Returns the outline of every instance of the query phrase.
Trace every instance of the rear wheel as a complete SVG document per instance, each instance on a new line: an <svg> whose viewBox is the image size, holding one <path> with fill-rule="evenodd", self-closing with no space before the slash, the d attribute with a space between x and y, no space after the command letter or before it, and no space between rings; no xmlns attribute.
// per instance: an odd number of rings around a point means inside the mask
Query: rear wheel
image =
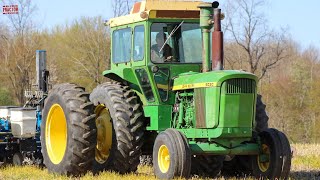
<svg viewBox="0 0 320 180"><path fill-rule="evenodd" d="M134 92L128 86L124 86L116 83L104 83L95 88L91 94L90 99L96 107L95 111L96 113L97 137L97 144L95 150L95 163L93 168L97 171L104 170L113 170L122 173L126 173L136 171L139 161L139 157L141 154L141 147L143 143L143 136L145 128L144 123L142 118L143 116L140 102Z"/></svg>
<svg viewBox="0 0 320 180"><path fill-rule="evenodd" d="M290 146L284 134L275 129L267 129L259 134L260 139L261 143L260 152L258 156L253 156L252 161L253 174L256 178L269 179L287 179L290 170L291 160L291 153Z"/></svg>
<svg viewBox="0 0 320 180"><path fill-rule="evenodd" d="M97 144L95 150L95 161L93 166L93 170L95 171L99 171L107 168L106 166L110 155L111 147L112 149L113 134L112 117L111 119L110 111L103 105L98 105L95 109L96 118L97 136Z"/></svg>
<svg viewBox="0 0 320 180"><path fill-rule="evenodd" d="M266 106L263 102L262 100L262 96L258 94L257 96L256 107L255 125L255 131L259 133L267 129L268 127L268 122L269 118L266 111Z"/></svg>
<svg viewBox="0 0 320 180"><path fill-rule="evenodd" d="M45 102L43 112L43 118L41 126L41 137L42 151L44 163L50 172L61 174L74 175L76 176L84 173L91 169L92 163L93 162L96 136L96 131L94 119L95 115L93 114L93 105L89 100L89 94L83 90L85 89L74 84L62 84L54 87L50 92Z"/></svg>

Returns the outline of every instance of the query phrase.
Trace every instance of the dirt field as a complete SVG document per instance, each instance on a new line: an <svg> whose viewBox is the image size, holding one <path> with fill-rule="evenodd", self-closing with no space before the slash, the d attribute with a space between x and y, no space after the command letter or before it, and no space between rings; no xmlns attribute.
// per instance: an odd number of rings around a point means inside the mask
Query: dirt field
<svg viewBox="0 0 320 180"><path fill-rule="evenodd" d="M0 171L0 179L9 180L16 180L21 179L25 180L27 179L34 180L51 180L55 179L66 180L80 179L87 180L104 180L108 179L117 180L117 179L121 180L125 179L128 180L132 179L147 180L156 179L153 174L152 168L147 166L139 167L138 172L126 175L121 175L111 172L102 172L101 174L93 176L95 175L89 173L84 176L80 178L69 178L65 176L61 176L48 173L46 169L42 169L32 166L25 166L23 167L3 167ZM290 179L307 179L320 180L320 144L314 145L316 144L294 144L292 146L294 150L294 156L292 162L292 166L290 175ZM218 177L217 179L225 180L226 178L222 177ZM195 177L190 178L193 179L200 179ZM235 177L233 178L228 178L229 179L236 179ZM251 178L242 178L245 179L253 179Z"/></svg>

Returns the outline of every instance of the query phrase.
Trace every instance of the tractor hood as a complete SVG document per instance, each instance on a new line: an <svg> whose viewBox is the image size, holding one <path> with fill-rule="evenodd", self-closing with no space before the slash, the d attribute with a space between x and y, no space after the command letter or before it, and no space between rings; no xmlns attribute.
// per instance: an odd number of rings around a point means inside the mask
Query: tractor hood
<svg viewBox="0 0 320 180"><path fill-rule="evenodd" d="M257 77L254 74L242 71L236 70L223 70L219 71L212 71L204 73L193 72L189 72L180 74L179 75L178 77L174 79L173 90L178 90L191 89L207 87L219 87L224 81L228 79L241 78L253 79L253 80L257 81Z"/></svg>

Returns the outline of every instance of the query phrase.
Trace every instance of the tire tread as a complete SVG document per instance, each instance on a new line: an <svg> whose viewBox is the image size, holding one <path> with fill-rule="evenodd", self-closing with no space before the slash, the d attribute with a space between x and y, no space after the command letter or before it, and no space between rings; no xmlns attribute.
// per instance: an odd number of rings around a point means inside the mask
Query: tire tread
<svg viewBox="0 0 320 180"><path fill-rule="evenodd" d="M142 108L140 103L134 92L127 86L122 85L118 83L104 83L96 87L90 95L90 99L94 104L96 106L100 104L105 104L109 108L111 116L113 120L113 126L116 137L114 139L116 142L116 146L112 147L110 156L113 156L111 161L107 161L107 164L105 164L105 169L113 170L123 174L129 172L136 171L137 167L139 163L139 157L141 154L141 148L140 144L143 143L144 127ZM136 128L136 126L142 124L140 128ZM133 118L136 121L132 121ZM133 109L133 111L129 110Z"/></svg>

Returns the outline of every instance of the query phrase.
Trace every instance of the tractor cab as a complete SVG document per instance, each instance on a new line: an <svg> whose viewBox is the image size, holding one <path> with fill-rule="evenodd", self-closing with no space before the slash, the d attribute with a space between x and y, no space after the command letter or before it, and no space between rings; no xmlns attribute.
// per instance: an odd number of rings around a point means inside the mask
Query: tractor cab
<svg viewBox="0 0 320 180"><path fill-rule="evenodd" d="M111 69L104 72L104 76L114 79L127 81L133 88L141 93L140 97L145 104L173 104L175 96L171 91L173 83L173 79L182 73L190 72L200 72L202 60L202 36L201 29L199 25L200 9L196 7L202 2L183 2L179 1L170 3L159 1L143 1L135 4L129 15L114 18L109 20L108 24L111 28L112 40L111 57Z"/></svg>

